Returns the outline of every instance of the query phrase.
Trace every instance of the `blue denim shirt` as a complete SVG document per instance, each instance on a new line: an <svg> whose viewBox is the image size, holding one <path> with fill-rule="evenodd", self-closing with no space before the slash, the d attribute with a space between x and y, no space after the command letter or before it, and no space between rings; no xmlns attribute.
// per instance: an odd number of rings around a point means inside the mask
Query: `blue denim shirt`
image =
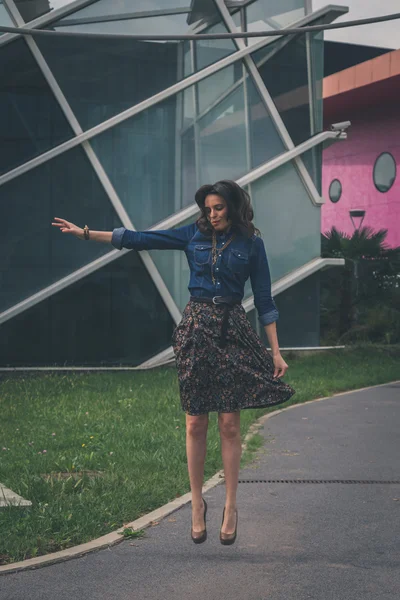
<svg viewBox="0 0 400 600"><path fill-rule="evenodd" d="M168 249L175 249L185 251L190 269L190 279L188 288L192 296L208 297L221 296L232 296L238 299L243 300L245 282L250 277L254 298L254 303L258 313L260 322L263 326L273 322L280 317L271 294L271 283L269 267L263 240L254 234L250 239L239 234L218 257L214 269L215 285L211 276L211 258L212 240L201 232L195 223L175 229L144 231L136 232L122 227L113 230L112 239L112 245L119 250L123 248L139 250ZM217 232L217 248L221 248L231 235L231 231L226 234Z"/></svg>

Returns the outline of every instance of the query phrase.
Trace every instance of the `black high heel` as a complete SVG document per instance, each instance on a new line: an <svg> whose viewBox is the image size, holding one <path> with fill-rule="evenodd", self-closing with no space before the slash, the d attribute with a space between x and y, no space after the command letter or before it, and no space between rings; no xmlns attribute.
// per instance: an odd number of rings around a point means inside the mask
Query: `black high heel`
<svg viewBox="0 0 400 600"><path fill-rule="evenodd" d="M224 533L220 530L220 540L221 544L226 545L231 545L235 542L237 535L238 516L238 512L236 508L236 522L235 529L234 533L230 534ZM222 519L221 528L221 530L224 522L225 508L225 507L224 507Z"/></svg>
<svg viewBox="0 0 400 600"><path fill-rule="evenodd" d="M192 540L195 544L199 544L205 542L207 538L206 519L207 508L207 504L204 498L201 499L203 499L204 507L204 517L205 529L200 532L194 532L192 527L191 532L191 536Z"/></svg>

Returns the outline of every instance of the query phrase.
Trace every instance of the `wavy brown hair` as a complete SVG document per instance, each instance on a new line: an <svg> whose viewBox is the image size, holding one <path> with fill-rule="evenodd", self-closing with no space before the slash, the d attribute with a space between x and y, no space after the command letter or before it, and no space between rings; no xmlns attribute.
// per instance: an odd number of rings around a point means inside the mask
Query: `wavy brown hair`
<svg viewBox="0 0 400 600"><path fill-rule="evenodd" d="M232 225L238 232L247 237L251 237L255 234L260 236L260 231L256 228L252 222L254 215L249 194L235 182L231 180L221 180L214 184L207 184L200 187L195 194L195 200L201 210L201 214L197 221L197 225L202 233L211 235L213 228L207 217L205 205L206 197L211 194L215 194L222 197L226 202L228 209L228 217L231 221Z"/></svg>

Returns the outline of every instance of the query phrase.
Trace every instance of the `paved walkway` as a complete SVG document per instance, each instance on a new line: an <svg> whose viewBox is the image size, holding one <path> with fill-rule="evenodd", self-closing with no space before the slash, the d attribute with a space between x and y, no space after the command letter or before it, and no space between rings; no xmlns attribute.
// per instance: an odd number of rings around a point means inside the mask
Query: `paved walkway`
<svg viewBox="0 0 400 600"><path fill-rule="evenodd" d="M242 483L239 487L239 531L236 545L229 547L220 546L218 535L223 506L224 486L220 485L207 493L209 538L205 544L195 546L189 538L190 506L186 506L147 531L145 538L133 542L126 541L113 548L63 563L0 577L0 600L134 600L268 600L398 600L400 596L400 484L295 483ZM301 406L268 419L263 432L265 443L252 464L241 471L240 479L289 479L400 480L400 383L382 386Z"/></svg>

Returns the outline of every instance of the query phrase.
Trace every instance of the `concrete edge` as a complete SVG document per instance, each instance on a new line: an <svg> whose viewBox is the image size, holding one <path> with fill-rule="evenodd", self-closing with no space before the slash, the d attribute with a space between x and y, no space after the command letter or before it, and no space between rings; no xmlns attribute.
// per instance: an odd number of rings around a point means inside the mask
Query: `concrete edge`
<svg viewBox="0 0 400 600"><path fill-rule="evenodd" d="M57 552L7 565L0 566L0 575L22 571L50 565L86 555L86 554L113 546L126 539L123 534L124 529L141 530L148 528L179 509L190 502L192 493L188 493L137 519L124 525L122 528L86 543ZM395 380L372 386L337 393L330 396L317 398L285 407L263 415L251 425L244 439L242 446L243 451L247 449L247 444L251 437L260 430L268 419L281 413L307 404L321 401L341 396L359 392L400 382L400 380ZM204 493L224 482L222 469L205 482L203 488Z"/></svg>

